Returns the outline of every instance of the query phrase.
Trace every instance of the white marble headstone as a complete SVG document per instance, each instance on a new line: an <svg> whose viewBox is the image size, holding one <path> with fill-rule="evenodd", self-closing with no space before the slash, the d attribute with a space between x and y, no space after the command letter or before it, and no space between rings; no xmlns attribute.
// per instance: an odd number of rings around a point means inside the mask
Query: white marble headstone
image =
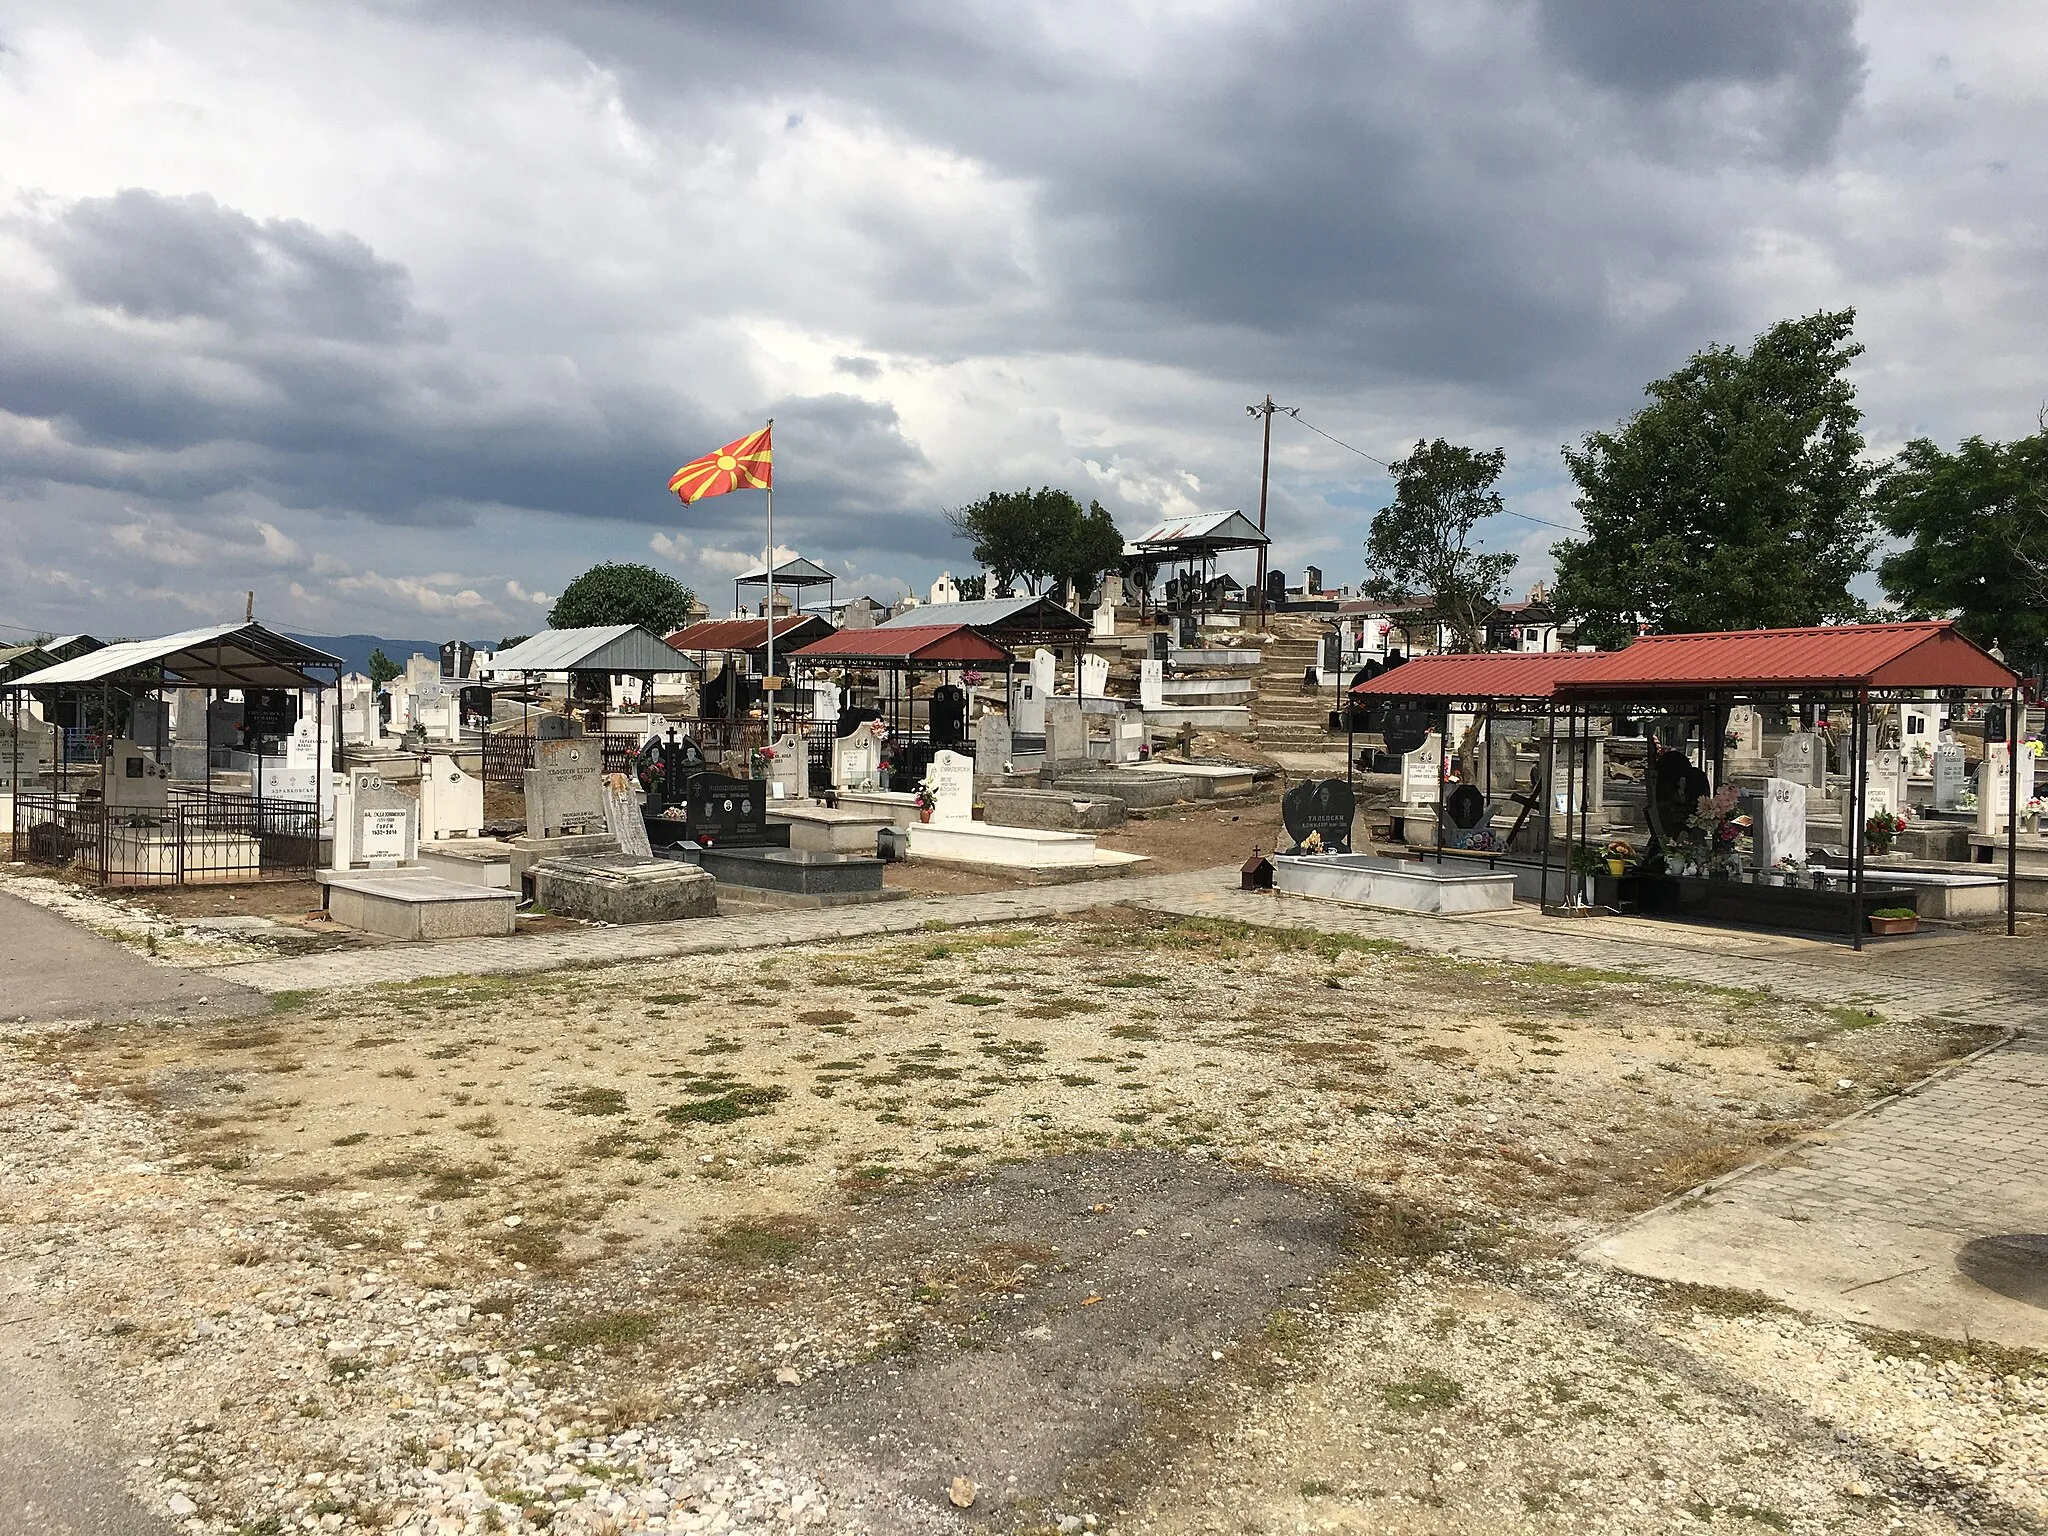
<svg viewBox="0 0 2048 1536"><path fill-rule="evenodd" d="M1111 761L1120 764L1135 762L1141 758L1146 735L1146 728L1142 719L1134 715L1127 715L1117 719L1112 725L1111 748Z"/></svg>
<svg viewBox="0 0 2048 1536"><path fill-rule="evenodd" d="M1434 805L1439 797L1443 764L1442 736L1432 729L1422 746L1404 755L1402 775L1402 803L1409 805Z"/></svg>
<svg viewBox="0 0 2048 1536"><path fill-rule="evenodd" d="M1142 709L1155 710L1164 708L1163 686L1164 676L1164 663L1156 659L1146 659L1140 663L1140 705Z"/></svg>
<svg viewBox="0 0 2048 1536"><path fill-rule="evenodd" d="M809 798L809 745L806 738L793 732L786 732L772 743L773 755L766 766L770 798L792 802Z"/></svg>
<svg viewBox="0 0 2048 1536"><path fill-rule="evenodd" d="M151 750L134 740L118 739L110 744L109 756L104 766L103 799L109 810L162 810L168 806L168 773L157 762Z"/></svg>
<svg viewBox="0 0 2048 1536"><path fill-rule="evenodd" d="M1977 787L1978 802L1976 830L1979 835L1997 835L2006 829L2010 780L2007 757L2007 745L2003 742L1994 742L1988 745L1977 772Z"/></svg>
<svg viewBox="0 0 2048 1536"><path fill-rule="evenodd" d="M1080 658L1077 669L1079 698L1105 698L1109 666L1105 658L1091 654L1085 654Z"/></svg>
<svg viewBox="0 0 2048 1536"><path fill-rule="evenodd" d="M1030 678L1041 698L1049 698L1057 692L1056 659L1053 653L1043 648L1034 651L1030 665Z"/></svg>
<svg viewBox="0 0 2048 1536"><path fill-rule="evenodd" d="M1807 785L1775 776L1767 779L1759 797L1760 805L1754 832L1755 863L1759 869L1768 870L1780 859L1789 857L1804 862L1807 851Z"/></svg>
<svg viewBox="0 0 2048 1536"><path fill-rule="evenodd" d="M1776 757L1776 776L1812 787L1821 787L1824 783L1825 753L1816 734L1804 731L1795 731L1782 738Z"/></svg>
<svg viewBox="0 0 2048 1536"><path fill-rule="evenodd" d="M465 772L454 755L438 753L430 755L421 775L420 816L422 840L429 841L480 835L483 823L483 786L481 780Z"/></svg>
<svg viewBox="0 0 2048 1536"><path fill-rule="evenodd" d="M1015 697L1015 714L1014 729L1016 733L1028 736L1043 736L1046 728L1045 700L1047 696L1039 687L1034 678L1026 678L1019 683Z"/></svg>
<svg viewBox="0 0 2048 1536"><path fill-rule="evenodd" d="M1115 637L1116 629L1116 607L1112 604L1106 602L1098 605L1091 616L1091 638L1103 639Z"/></svg>
<svg viewBox="0 0 2048 1536"><path fill-rule="evenodd" d="M873 721L856 725L850 734L835 741L833 756L833 782L835 788L843 790L875 789L879 783L880 745Z"/></svg>
<svg viewBox="0 0 2048 1536"><path fill-rule="evenodd" d="M930 823L936 826L962 826L971 824L974 795L974 758L947 750L935 754L929 771L934 801Z"/></svg>

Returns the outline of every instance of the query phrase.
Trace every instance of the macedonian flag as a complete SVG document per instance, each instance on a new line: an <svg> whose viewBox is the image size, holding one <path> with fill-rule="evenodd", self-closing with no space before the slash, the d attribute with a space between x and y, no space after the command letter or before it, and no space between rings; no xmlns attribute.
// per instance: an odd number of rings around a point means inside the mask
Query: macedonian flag
<svg viewBox="0 0 2048 1536"><path fill-rule="evenodd" d="M671 479L668 487L686 504L741 488L768 489L772 484L772 424L680 468Z"/></svg>

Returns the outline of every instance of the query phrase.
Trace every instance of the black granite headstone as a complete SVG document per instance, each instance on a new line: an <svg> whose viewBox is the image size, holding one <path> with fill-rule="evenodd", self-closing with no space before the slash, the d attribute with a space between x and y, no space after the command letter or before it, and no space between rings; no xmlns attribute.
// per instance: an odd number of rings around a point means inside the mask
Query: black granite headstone
<svg viewBox="0 0 2048 1536"><path fill-rule="evenodd" d="M1341 631L1333 629L1324 632L1322 636L1322 665L1325 670L1335 673L1341 670L1343 637Z"/></svg>
<svg viewBox="0 0 2048 1536"><path fill-rule="evenodd" d="M1380 710L1380 729L1389 752L1404 754L1419 750L1436 724L1435 712L1425 706L1402 700L1392 700Z"/></svg>
<svg viewBox="0 0 2048 1536"><path fill-rule="evenodd" d="M285 689L251 689L244 692L243 721L245 739L274 739L291 735L298 720L298 703L295 694Z"/></svg>
<svg viewBox="0 0 2048 1536"><path fill-rule="evenodd" d="M705 771L688 777L685 792L685 829L688 839L705 845L728 846L762 846L770 842L766 823L767 791L766 781L737 779Z"/></svg>
<svg viewBox="0 0 2048 1536"><path fill-rule="evenodd" d="M1150 659L1162 662L1168 661L1171 645L1171 637L1167 630L1154 630L1150 637Z"/></svg>
<svg viewBox="0 0 2048 1536"><path fill-rule="evenodd" d="M935 748L955 748L966 741L966 717L968 701L964 690L948 682L933 690L928 703L929 738Z"/></svg>
<svg viewBox="0 0 2048 1536"><path fill-rule="evenodd" d="M1356 802L1352 788L1342 779L1304 780L1289 790L1283 798L1283 823L1298 848L1312 833L1320 833L1324 850L1349 853Z"/></svg>
<svg viewBox="0 0 2048 1536"><path fill-rule="evenodd" d="M1266 602L1269 609L1285 606L1287 586L1285 575L1281 570L1268 570L1266 577Z"/></svg>
<svg viewBox="0 0 2048 1536"><path fill-rule="evenodd" d="M1712 794L1712 787L1706 775L1680 751L1657 750L1650 773L1646 807L1651 829L1661 845L1667 845L1682 834L1687 820L1697 811L1699 799Z"/></svg>
<svg viewBox="0 0 2048 1536"><path fill-rule="evenodd" d="M1178 623L1180 646L1185 649L1200 648L1201 638L1198 618L1193 612L1187 612L1180 615Z"/></svg>

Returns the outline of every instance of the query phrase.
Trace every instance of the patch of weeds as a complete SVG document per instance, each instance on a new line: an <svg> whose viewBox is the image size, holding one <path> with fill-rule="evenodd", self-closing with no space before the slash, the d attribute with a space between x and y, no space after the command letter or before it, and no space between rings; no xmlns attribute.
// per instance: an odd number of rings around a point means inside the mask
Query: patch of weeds
<svg viewBox="0 0 2048 1536"><path fill-rule="evenodd" d="M1699 1312L1712 1317L1735 1318L1787 1312L1787 1307L1769 1297L1755 1291L1686 1282L1667 1281L1657 1284L1658 1299L1674 1310Z"/></svg>
<svg viewBox="0 0 2048 1536"><path fill-rule="evenodd" d="M689 1004L695 1000L693 994L683 993L660 993L645 999L650 1004L660 1006L676 1006Z"/></svg>
<svg viewBox="0 0 2048 1536"><path fill-rule="evenodd" d="M651 1313L625 1311L599 1314L568 1320L557 1325L550 1333L550 1340L562 1348L572 1349L593 1348L608 1351L644 1342L656 1332L657 1320Z"/></svg>
<svg viewBox="0 0 2048 1536"><path fill-rule="evenodd" d="M797 1014L797 1021L804 1024L816 1026L852 1024L857 1021L857 1016L848 1010L833 1008L802 1011Z"/></svg>
<svg viewBox="0 0 2048 1536"><path fill-rule="evenodd" d="M1165 985L1169 981L1166 977L1141 973L1133 973L1122 976L1107 978L1094 984L1111 989L1149 989Z"/></svg>
<svg viewBox="0 0 2048 1536"><path fill-rule="evenodd" d="M707 1239L706 1246L711 1256L725 1263L747 1265L784 1264L797 1257L816 1236L816 1225L798 1217L778 1216L734 1220Z"/></svg>
<svg viewBox="0 0 2048 1536"><path fill-rule="evenodd" d="M2048 1352L2020 1346L2008 1346L1976 1339L1959 1341L1928 1335L1877 1329L1859 1329L1864 1342L1878 1354L1902 1358L1976 1365L2002 1376L2025 1375L2048 1368Z"/></svg>
<svg viewBox="0 0 2048 1536"><path fill-rule="evenodd" d="M370 1366L370 1361L360 1356L332 1359L329 1363L329 1370L332 1378L339 1381L353 1381L366 1374Z"/></svg>
<svg viewBox="0 0 2048 1536"><path fill-rule="evenodd" d="M1109 1037L1126 1040L1158 1041L1163 1038L1162 1032L1151 1024L1133 1022L1110 1025L1105 1032Z"/></svg>
<svg viewBox="0 0 2048 1536"><path fill-rule="evenodd" d="M1418 1413L1447 1409L1462 1401L1463 1388L1455 1379L1435 1370L1422 1370L1399 1381L1387 1384L1380 1390L1385 1407L1399 1412Z"/></svg>
<svg viewBox="0 0 2048 1536"><path fill-rule="evenodd" d="M561 1090L549 1103L547 1107L582 1116L609 1116L623 1114L627 1107L626 1095L620 1089L590 1086Z"/></svg>
<svg viewBox="0 0 2048 1536"><path fill-rule="evenodd" d="M963 993L953 996L949 1001L958 1006L980 1008L999 1006L1003 1002L1000 998L983 994L971 993Z"/></svg>
<svg viewBox="0 0 2048 1536"><path fill-rule="evenodd" d="M673 1125L730 1123L740 1119L769 1113L773 1106L788 1096L788 1089L778 1085L765 1086L737 1085L710 1096L666 1108L660 1112L662 1118Z"/></svg>
<svg viewBox="0 0 2048 1536"><path fill-rule="evenodd" d="M360 1145L371 1139L369 1133L365 1131L357 1131L335 1138L330 1145L337 1147L350 1147Z"/></svg>

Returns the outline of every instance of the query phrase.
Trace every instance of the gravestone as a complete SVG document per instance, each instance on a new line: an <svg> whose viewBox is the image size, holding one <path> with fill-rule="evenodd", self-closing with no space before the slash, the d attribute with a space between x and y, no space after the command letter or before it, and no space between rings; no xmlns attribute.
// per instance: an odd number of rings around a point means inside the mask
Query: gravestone
<svg viewBox="0 0 2048 1536"><path fill-rule="evenodd" d="M1029 736L1043 736L1045 729L1045 695L1040 692L1032 679L1026 678L1019 683L1015 699L1015 732Z"/></svg>
<svg viewBox="0 0 2048 1536"><path fill-rule="evenodd" d="M942 749L933 758L928 778L934 801L930 821L933 826L971 826L974 797L974 759Z"/></svg>
<svg viewBox="0 0 2048 1536"><path fill-rule="evenodd" d="M598 743L577 738L535 744L542 765L524 771L527 838L598 835L608 831L601 773L601 755Z"/></svg>
<svg viewBox="0 0 2048 1536"><path fill-rule="evenodd" d="M1119 573L1111 572L1103 577L1098 590L1097 599L1099 605L1113 609L1120 607L1125 599L1125 591L1123 579Z"/></svg>
<svg viewBox="0 0 2048 1536"><path fill-rule="evenodd" d="M1313 565L1305 566L1303 585L1304 595L1315 596L1322 593L1323 574L1320 568Z"/></svg>
<svg viewBox="0 0 2048 1536"><path fill-rule="evenodd" d="M1012 758L1013 750L1012 735L1008 717L999 711L987 710L976 721L974 731L975 759L978 772L992 776L1002 773Z"/></svg>
<svg viewBox="0 0 2048 1536"><path fill-rule="evenodd" d="M1297 849L1313 834L1319 834L1323 851L1347 854L1351 850L1351 836L1356 807L1355 795L1348 783L1339 779L1304 780L1290 788L1282 799L1283 822Z"/></svg>
<svg viewBox="0 0 2048 1536"><path fill-rule="evenodd" d="M857 724L852 731L835 742L833 752L833 785L839 790L870 790L880 787L880 722L869 721Z"/></svg>
<svg viewBox="0 0 2048 1536"><path fill-rule="evenodd" d="M1796 782L1810 788L1824 787L1826 756L1816 733L1797 731L1782 737L1775 759L1775 776Z"/></svg>
<svg viewBox="0 0 2048 1536"><path fill-rule="evenodd" d="M347 788L337 796L336 834L333 846L333 867L339 871L366 865L372 868L404 867L417 863L420 802L389 783L373 770L354 770L347 775Z"/></svg>
<svg viewBox="0 0 2048 1536"><path fill-rule="evenodd" d="M2035 772L2037 760L2030 744L2022 742L2014 765L2017 777L2017 799L2023 815L2027 804L2035 792Z"/></svg>
<svg viewBox="0 0 2048 1536"><path fill-rule="evenodd" d="M1762 770L1765 761L1763 754L1763 722L1760 713L1751 705L1736 705L1729 710L1725 734L1733 743L1724 741L1726 763L1729 771L1748 773Z"/></svg>
<svg viewBox="0 0 2048 1536"><path fill-rule="evenodd" d="M1377 708L1378 725L1388 752L1405 755L1420 749L1429 737L1438 734L1434 722L1434 713L1429 707L1392 699Z"/></svg>
<svg viewBox="0 0 2048 1536"><path fill-rule="evenodd" d="M1978 801L1976 831L1979 835L1996 836L2006 829L2010 783L2006 742L1996 741L1989 744L1979 765L1976 785Z"/></svg>
<svg viewBox="0 0 2048 1536"><path fill-rule="evenodd" d="M1286 579L1282 571L1274 569L1268 571L1266 578L1265 595L1268 609L1283 607L1286 603L1287 587Z"/></svg>
<svg viewBox="0 0 2048 1536"><path fill-rule="evenodd" d="M585 734L582 723L573 717L559 714L547 714L539 717L534 723L534 736L537 741L555 741L579 738Z"/></svg>
<svg viewBox="0 0 2048 1536"><path fill-rule="evenodd" d="M1906 758L1908 774L1914 777L1931 776L1934 751L1940 743L1940 726L1941 706L1937 704L1904 704L1900 706L1901 748Z"/></svg>
<svg viewBox="0 0 2048 1536"><path fill-rule="evenodd" d="M1111 746L1111 761L1118 764L1137 762L1142 758L1146 737L1146 728L1141 718L1126 716L1117 719L1112 725Z"/></svg>
<svg viewBox="0 0 2048 1536"><path fill-rule="evenodd" d="M1344 664L1343 632L1338 629L1324 631L1321 637L1321 667L1325 674L1334 676L1342 672Z"/></svg>
<svg viewBox="0 0 2048 1536"><path fill-rule="evenodd" d="M1157 629L1150 634L1147 655L1162 664L1168 660L1172 642L1170 634L1165 629Z"/></svg>
<svg viewBox="0 0 2048 1536"><path fill-rule="evenodd" d="M1100 639L1114 638L1116 631L1116 609L1113 603L1103 602L1096 607L1091 618L1091 638Z"/></svg>
<svg viewBox="0 0 2048 1536"><path fill-rule="evenodd" d="M443 643L440 649L440 674L444 679L463 680L471 677L476 654L475 648L468 641L452 640Z"/></svg>
<svg viewBox="0 0 2048 1536"><path fill-rule="evenodd" d="M1674 750L1657 751L1649 776L1646 804L1650 830L1667 850L1674 840L1682 840L1687 821L1696 812L1700 799L1712 794L1712 787L1705 773L1681 752Z"/></svg>
<svg viewBox="0 0 2048 1536"><path fill-rule="evenodd" d="M1429 731L1419 746L1403 753L1401 802L1411 806L1434 806L1438 800L1442 778L1443 757L1441 736L1436 731Z"/></svg>
<svg viewBox="0 0 2048 1536"><path fill-rule="evenodd" d="M1178 617L1178 643L1182 649L1195 649L1201 646L1202 640L1198 618L1192 610L1181 613Z"/></svg>
<svg viewBox="0 0 2048 1536"><path fill-rule="evenodd" d="M253 752L258 741L279 739L290 734L298 719L299 707L296 693L285 689L245 689L242 713L243 740Z"/></svg>
<svg viewBox="0 0 2048 1536"><path fill-rule="evenodd" d="M1078 698L1056 697L1047 701L1046 726L1045 766L1055 771L1070 763L1085 762L1088 757L1088 748L1086 723Z"/></svg>
<svg viewBox="0 0 2048 1536"><path fill-rule="evenodd" d="M936 688L929 698L927 715L930 740L935 747L954 747L967 741L966 725L968 701L965 691L955 684L945 683Z"/></svg>
<svg viewBox="0 0 2048 1536"><path fill-rule="evenodd" d="M110 744L109 755L103 767L103 801L110 812L148 812L166 810L169 802L167 773L155 760L150 750L134 740L118 739Z"/></svg>
<svg viewBox="0 0 2048 1536"><path fill-rule="evenodd" d="M483 786L479 779L464 772L455 756L437 753L430 756L420 778L420 837L427 842L481 835L483 823Z"/></svg>
<svg viewBox="0 0 2048 1536"><path fill-rule="evenodd" d="M1148 658L1140 663L1140 708L1146 710L1159 710L1165 708L1163 695L1164 663L1156 658Z"/></svg>
<svg viewBox="0 0 2048 1536"><path fill-rule="evenodd" d="M827 681L819 681L812 684L812 702L811 719L819 722L836 720L841 706L841 690L838 684Z"/></svg>
<svg viewBox="0 0 2048 1536"><path fill-rule="evenodd" d="M1768 871L1779 859L1790 858L1804 862L1807 854L1807 785L1776 776L1767 778L1758 797L1758 813L1752 830L1756 868Z"/></svg>
<svg viewBox="0 0 2048 1536"><path fill-rule="evenodd" d="M1933 806L1937 811L1952 812L1959 811L1968 782L1966 756L1962 747L1952 744L1941 744L1932 750Z"/></svg>
<svg viewBox="0 0 2048 1536"><path fill-rule="evenodd" d="M1895 749L1880 749L1872 753L1867 763L1864 792L1865 815L1873 815L1883 812L1900 812L1906 808L1906 776L1903 754Z"/></svg>
<svg viewBox="0 0 2048 1536"><path fill-rule="evenodd" d="M786 732L774 741L765 771L771 800L800 801L809 799L809 744L805 736L792 732Z"/></svg>
<svg viewBox="0 0 2048 1536"><path fill-rule="evenodd" d="M628 776L622 772L603 776L607 831L618 841L620 854L652 859L653 851L647 827L639 805L632 793Z"/></svg>
<svg viewBox="0 0 2048 1536"><path fill-rule="evenodd" d="M1077 690L1079 698L1105 698L1109 666L1105 658L1091 654L1084 654L1079 660L1077 667Z"/></svg>
<svg viewBox="0 0 2048 1536"><path fill-rule="evenodd" d="M1057 659L1053 652L1039 647L1034 652L1030 662L1029 679L1036 687L1041 698L1051 698L1057 691Z"/></svg>
<svg viewBox="0 0 2048 1536"><path fill-rule="evenodd" d="M688 839L706 845L755 846L768 844L766 813L767 802L765 781L737 779L709 772L692 776L685 789L685 828Z"/></svg>
<svg viewBox="0 0 2048 1536"><path fill-rule="evenodd" d="M169 741L169 719L170 707L167 701L148 695L134 698L131 706L128 735L130 739L146 744L154 752Z"/></svg>

